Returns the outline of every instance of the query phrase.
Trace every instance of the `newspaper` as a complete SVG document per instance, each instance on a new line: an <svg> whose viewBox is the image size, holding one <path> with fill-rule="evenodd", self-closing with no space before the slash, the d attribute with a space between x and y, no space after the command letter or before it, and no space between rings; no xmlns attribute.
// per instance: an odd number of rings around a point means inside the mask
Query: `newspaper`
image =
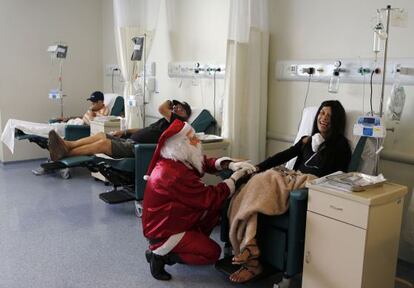
<svg viewBox="0 0 414 288"><path fill-rule="evenodd" d="M361 173L355 172L346 173L339 171L332 174L314 180L309 183L312 185L316 185L347 192L358 192L363 191L369 188L379 186L386 181L382 173L377 176L373 176Z"/></svg>

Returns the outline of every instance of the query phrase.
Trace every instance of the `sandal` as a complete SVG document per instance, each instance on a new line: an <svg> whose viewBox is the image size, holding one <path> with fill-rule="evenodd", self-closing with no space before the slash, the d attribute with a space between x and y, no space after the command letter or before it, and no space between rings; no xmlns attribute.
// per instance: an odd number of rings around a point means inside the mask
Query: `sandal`
<svg viewBox="0 0 414 288"><path fill-rule="evenodd" d="M233 273L229 276L229 280L234 283L243 283L257 279L261 274L263 272L263 268L259 261L260 260L254 259L256 260L251 260L243 265L240 269Z"/></svg>
<svg viewBox="0 0 414 288"><path fill-rule="evenodd" d="M242 249L238 255L233 257L232 262L232 263L236 265L240 265L252 260L259 258L260 254L260 251L258 247L255 239L253 239ZM257 247L254 249L252 249L248 247ZM256 251L258 252L254 253L252 253Z"/></svg>

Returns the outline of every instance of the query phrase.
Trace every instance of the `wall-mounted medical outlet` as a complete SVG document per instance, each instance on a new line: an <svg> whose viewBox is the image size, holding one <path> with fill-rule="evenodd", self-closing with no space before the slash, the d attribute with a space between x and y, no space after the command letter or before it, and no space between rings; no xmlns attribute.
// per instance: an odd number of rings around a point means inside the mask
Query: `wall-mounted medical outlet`
<svg viewBox="0 0 414 288"><path fill-rule="evenodd" d="M402 64L397 64L396 66L395 64L394 70L395 72L400 74L401 75L409 75L413 76L414 74L414 67L407 67L400 65Z"/></svg>
<svg viewBox="0 0 414 288"><path fill-rule="evenodd" d="M198 62L170 62L168 65L168 74L170 78L215 78L219 79L220 78L224 78L225 72L225 65L215 64L206 64Z"/></svg>
<svg viewBox="0 0 414 288"><path fill-rule="evenodd" d="M149 77L155 77L156 75L156 62L150 62L145 64L146 70L145 69L146 75L144 76ZM140 74L141 78L143 75L142 71Z"/></svg>
<svg viewBox="0 0 414 288"><path fill-rule="evenodd" d="M156 75L156 62L151 62L146 64L146 73L147 75L155 77Z"/></svg>
<svg viewBox="0 0 414 288"><path fill-rule="evenodd" d="M297 65L291 65L290 68L290 73L293 75L297 75L298 71L296 70L298 69Z"/></svg>
<svg viewBox="0 0 414 288"><path fill-rule="evenodd" d="M116 64L107 64L105 67L105 76L113 76L111 75L117 76L121 74L121 72L118 65Z"/></svg>
<svg viewBox="0 0 414 288"><path fill-rule="evenodd" d="M315 73L315 68L313 67L304 67L306 68L302 68L301 72L305 74L312 75Z"/></svg>
<svg viewBox="0 0 414 288"><path fill-rule="evenodd" d="M370 74L374 70L373 83L381 83L382 79L382 69L375 69L384 65L379 61L374 63L374 59L363 59L357 58L355 59L341 59L341 64L340 68L334 66L338 59L305 61L303 60L282 60L276 62L275 71L275 79L282 81L308 81L311 75L311 81L316 82L330 82L330 79L334 72L339 69L340 83L369 83ZM414 58L396 59L388 59L385 80L386 84L392 84L395 80L394 76L398 73L400 83L407 85L414 85ZM309 68L314 68L313 74L307 73L310 72Z"/></svg>

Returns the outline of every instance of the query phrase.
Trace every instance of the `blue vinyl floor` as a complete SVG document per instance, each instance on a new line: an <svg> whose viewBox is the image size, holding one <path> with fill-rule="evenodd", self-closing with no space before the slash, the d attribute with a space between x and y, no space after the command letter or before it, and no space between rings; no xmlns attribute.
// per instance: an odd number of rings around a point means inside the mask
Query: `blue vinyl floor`
<svg viewBox="0 0 414 288"><path fill-rule="evenodd" d="M226 277L211 266L197 266L175 265L166 269L173 275L173 280L166 282L155 281L151 276L144 255L147 243L142 234L140 218L135 217L133 202L115 205L109 205L101 201L97 195L110 188L99 181L95 181L86 169L78 168L71 171L73 177L69 180L64 180L55 174L39 176L32 175L31 170L39 167L40 161L32 161L0 165L0 288L47 288L164 287L272 287L272 283L282 275L276 275L266 279L246 285L235 285L230 283ZM414 275L411 263L402 266L402 274ZM293 287L301 287L299 278ZM218 230L212 236L218 241Z"/></svg>

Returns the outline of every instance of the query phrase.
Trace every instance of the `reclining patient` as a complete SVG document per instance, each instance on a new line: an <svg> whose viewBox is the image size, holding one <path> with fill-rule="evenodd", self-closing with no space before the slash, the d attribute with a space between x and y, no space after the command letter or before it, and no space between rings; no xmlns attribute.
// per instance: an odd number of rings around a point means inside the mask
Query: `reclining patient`
<svg viewBox="0 0 414 288"><path fill-rule="evenodd" d="M59 120L63 122L67 122L73 119L82 119L82 123L86 125L90 125L90 121L94 120L95 117L102 116L108 116L110 112L108 107L104 104L104 95L103 93L99 91L94 91L87 100L91 101L92 105L88 108L87 112L81 117L57 118L59 119L56 120Z"/></svg>
<svg viewBox="0 0 414 288"><path fill-rule="evenodd" d="M134 152L134 144L139 143L157 143L160 136L170 125L175 119L179 119L183 121L187 121L191 114L191 108L189 104L185 102L180 102L176 100L171 101L167 100L159 106L159 113L164 117L147 127L140 129L129 129L122 131L117 131L111 134L100 133L74 141L65 141L53 129L49 133L49 144L50 160L56 161L66 157L74 156L91 155L99 153L103 153L114 158L131 158L135 157Z"/></svg>
<svg viewBox="0 0 414 288"><path fill-rule="evenodd" d="M67 124L74 125L89 125L94 118L100 116L109 116L109 109L104 103L104 94L99 91L94 91L87 100L91 101L91 105L83 116L79 117L67 117L54 119L54 123L41 123L31 122L13 119L9 119L1 136L1 140L6 144L12 153L14 152L14 141L15 129L18 129L27 134L36 135L42 137L47 137L49 131L54 130L64 138L64 130Z"/></svg>
<svg viewBox="0 0 414 288"><path fill-rule="evenodd" d="M268 215L279 215L285 213L288 207L289 192L295 189L303 188L306 181L327 175L337 171L347 171L351 156L351 150L348 141L344 135L346 117L344 108L339 101L332 100L323 102L319 108L315 117L311 136L303 136L295 145L284 151L280 152L260 163L256 167L256 173L239 192L232 199L228 212L230 227L229 236L235 255L232 260L233 264L243 265L240 269L230 275L230 281L239 283L248 281L255 277L262 272L263 268L259 261L260 251L256 239L257 217L258 212ZM288 161L296 156L298 157L292 171L282 167L275 167Z"/></svg>

